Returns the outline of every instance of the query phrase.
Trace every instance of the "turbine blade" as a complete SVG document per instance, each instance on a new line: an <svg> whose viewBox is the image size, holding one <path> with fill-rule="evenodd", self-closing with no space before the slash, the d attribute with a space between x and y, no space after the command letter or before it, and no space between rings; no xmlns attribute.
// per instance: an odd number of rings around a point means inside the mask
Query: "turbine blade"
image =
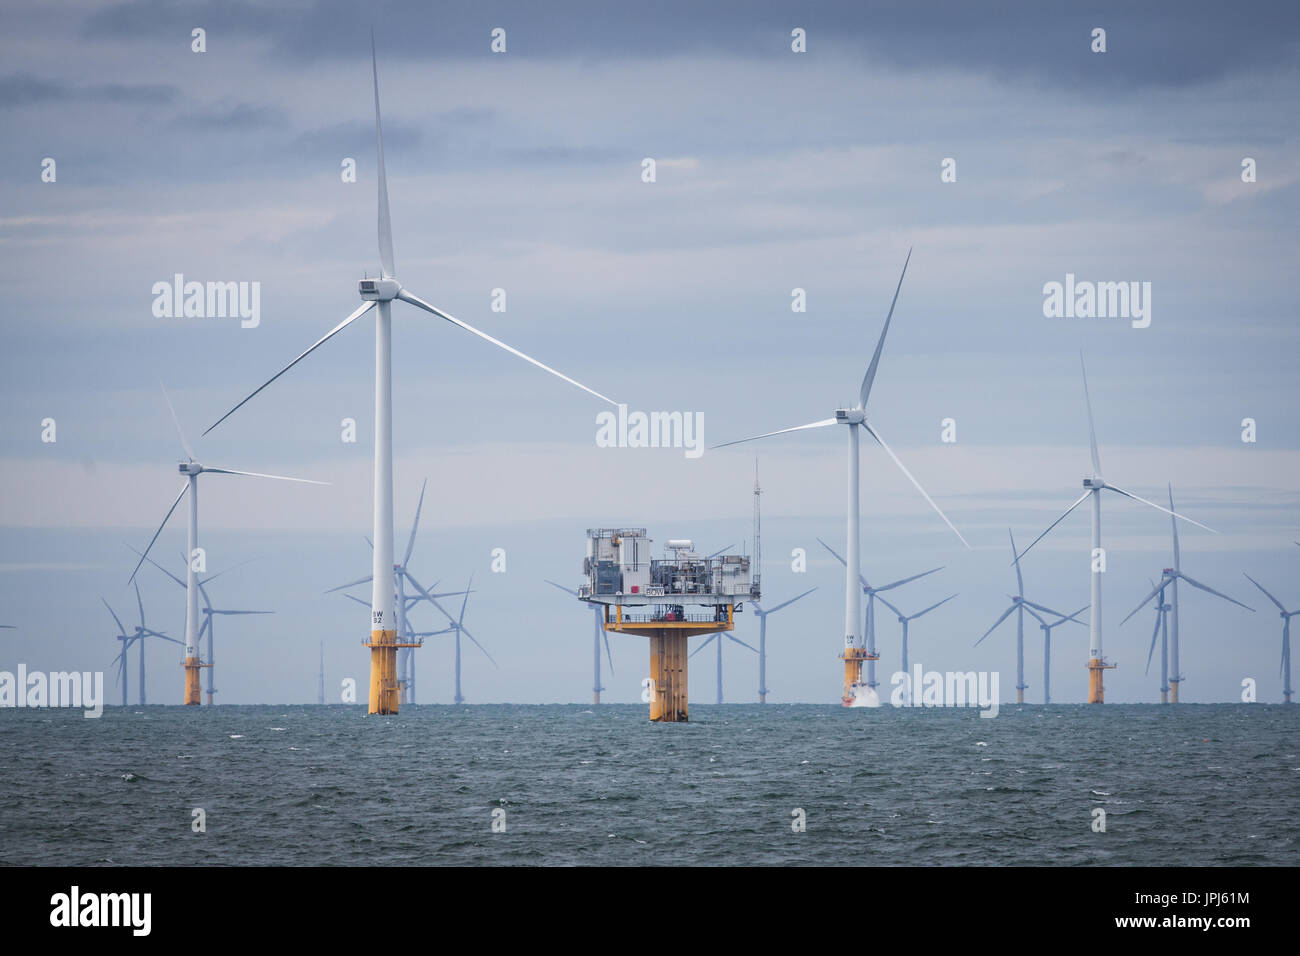
<svg viewBox="0 0 1300 956"><path fill-rule="evenodd" d="M1257 581L1249 575L1242 573L1285 615L1288 610L1269 592Z"/></svg>
<svg viewBox="0 0 1300 956"><path fill-rule="evenodd" d="M958 595L954 594L911 616L911 619L915 619L935 609Z"/></svg>
<svg viewBox="0 0 1300 956"><path fill-rule="evenodd" d="M1149 649L1145 673L1149 673L1150 666L1155 645L1163 618L1163 612L1158 612L1156 617Z"/></svg>
<svg viewBox="0 0 1300 956"><path fill-rule="evenodd" d="M462 606L458 623L463 624L463 620L467 604L468 598L472 584L473 574L471 574L463 600Z"/></svg>
<svg viewBox="0 0 1300 956"><path fill-rule="evenodd" d="M861 385L859 407L865 409L878 367L886 337L888 331L903 279L905 275L912 249L910 248L901 274L880 336L872 359Z"/></svg>
<svg viewBox="0 0 1300 956"><path fill-rule="evenodd" d="M370 607L370 602L349 594L342 595L343 596L356 602L366 607Z"/></svg>
<svg viewBox="0 0 1300 956"><path fill-rule="evenodd" d="M548 583L562 590L571 595L577 596L577 590L569 588L548 579L543 579Z"/></svg>
<svg viewBox="0 0 1300 956"><path fill-rule="evenodd" d="M1095 475L1100 476L1101 471L1092 410L1086 376L1086 368L1082 351L1080 355L1081 365L1089 425L1091 456Z"/></svg>
<svg viewBox="0 0 1300 956"><path fill-rule="evenodd" d="M499 670L499 665L482 644L466 629L463 626L458 629L476 645L493 664Z"/></svg>
<svg viewBox="0 0 1300 956"><path fill-rule="evenodd" d="M602 629L602 634L604 641L607 657L607 661L612 676L614 673L614 666L612 662L612 652L611 654L608 635L609 634Z"/></svg>
<svg viewBox="0 0 1300 956"><path fill-rule="evenodd" d="M143 608L138 582L133 582L136 598L137 596L137 601L141 624L140 624L142 631L145 627L145 621Z"/></svg>
<svg viewBox="0 0 1300 956"><path fill-rule="evenodd" d="M200 629L197 636L201 639L206 631L208 630L212 622L212 616L209 614L205 614L203 623L200 627Z"/></svg>
<svg viewBox="0 0 1300 956"><path fill-rule="evenodd" d="M194 461L194 453L185 436L175 409L165 388L160 381L159 383L173 420L182 446L189 460Z"/></svg>
<svg viewBox="0 0 1300 956"><path fill-rule="evenodd" d="M232 408L201 434L205 436L228 418L241 407L312 352L377 304L373 301L366 301L363 305L318 340Z"/></svg>
<svg viewBox="0 0 1300 956"><path fill-rule="evenodd" d="M391 225L383 147L374 34L372 28L372 68L374 80L374 94L376 122L378 183L378 238L380 258L385 279L395 275Z"/></svg>
<svg viewBox="0 0 1300 956"><path fill-rule="evenodd" d="M1016 605L1012 604L994 623L973 646L977 646L986 638L1005 620L1015 611Z"/></svg>
<svg viewBox="0 0 1300 956"><path fill-rule="evenodd" d="M1036 609L1044 613L1050 614L1057 617L1066 617L1062 613L1050 608L1044 606L1035 602L1030 601L1022 597L1022 603L1029 607Z"/></svg>
<svg viewBox="0 0 1300 956"><path fill-rule="evenodd" d="M463 329L487 341L581 389L615 406L619 403L571 378L497 339L479 330L420 299L403 288L398 294L398 298L442 318Z"/></svg>
<svg viewBox="0 0 1300 956"><path fill-rule="evenodd" d="M829 552L831 553L842 566L847 566L845 558L838 553L821 538L817 537L817 541ZM865 590L870 587L864 575L860 573L860 582Z"/></svg>
<svg viewBox="0 0 1300 956"><path fill-rule="evenodd" d="M941 566L894 582L877 587L873 590L877 592L892 589L936 572L944 568Z"/></svg>
<svg viewBox="0 0 1300 956"><path fill-rule="evenodd" d="M875 439L914 486L954 533L968 550L971 550L971 546L919 483L885 442L878 432L864 420L861 426Z"/></svg>
<svg viewBox="0 0 1300 956"><path fill-rule="evenodd" d="M371 582L374 576L370 575L352 582L329 589L324 592L326 594L335 592L354 586Z"/></svg>
<svg viewBox="0 0 1300 956"><path fill-rule="evenodd" d="M879 593L879 589L877 589L877 593L875 595L875 599L880 601L888 608L895 613L896 616L901 619L906 616L894 605L887 600L884 595Z"/></svg>
<svg viewBox="0 0 1300 956"><path fill-rule="evenodd" d="M416 589L418 593L432 604L454 625L457 621L456 617L452 615L436 600L435 596L431 594L411 575L409 571L405 571L405 579Z"/></svg>
<svg viewBox="0 0 1300 956"><path fill-rule="evenodd" d="M744 641L728 633L726 636L731 640L752 651L758 653L757 649L753 647Z"/></svg>
<svg viewBox="0 0 1300 956"><path fill-rule="evenodd" d="M134 582L136 574L143 563L150 550L184 495L189 485L187 481L182 487L180 492L169 509L165 516L145 550L141 555L140 561L136 565L128 581L128 585Z"/></svg>
<svg viewBox="0 0 1300 956"><path fill-rule="evenodd" d="M1180 552L1178 534L1178 530L1176 518L1171 516L1171 523L1173 535L1174 565L1175 571L1180 570ZM1169 499L1169 509L1172 514L1174 507L1172 496L1172 489L1171 484L1167 484Z"/></svg>
<svg viewBox="0 0 1300 956"><path fill-rule="evenodd" d="M1179 571L1175 572L1175 576L1201 590L1212 594L1230 602L1253 612L1254 609L1194 579Z"/></svg>
<svg viewBox="0 0 1300 956"><path fill-rule="evenodd" d="M1049 627L1048 626L1046 619L1039 614L1029 602L1023 602L1026 611L1041 624L1045 628Z"/></svg>
<svg viewBox="0 0 1300 956"><path fill-rule="evenodd" d="M764 613L769 615L791 604L818 589L816 586L780 604L779 604ZM757 602L751 602L755 606Z"/></svg>
<svg viewBox="0 0 1300 956"><path fill-rule="evenodd" d="M408 543L402 563L404 567L409 561L413 550L421 514L423 501L427 484L427 478L425 478L422 487Z"/></svg>
<svg viewBox="0 0 1300 956"><path fill-rule="evenodd" d="M145 556L140 552L128 545L129 550L138 555L170 578L183 588L187 586L186 582L182 580L159 564L154 559Z"/></svg>
<svg viewBox="0 0 1300 956"><path fill-rule="evenodd" d="M1076 617L1084 611L1089 609L1090 605L1085 605L1075 612L1067 617L1065 617L1057 624L1067 621L1071 621L1078 623L1082 626L1086 626L1083 622L1078 620Z"/></svg>
<svg viewBox="0 0 1300 956"><path fill-rule="evenodd" d="M1135 500L1148 505L1174 517L1187 521L1212 533L1219 533L1213 529L1185 516L1169 510L1146 499L1131 493L1116 486L1108 483L1104 486L1108 489Z"/></svg>
<svg viewBox="0 0 1300 956"><path fill-rule="evenodd" d="M1055 527L1093 492L1089 491L1082 495L1061 515L1022 552L1016 558L1016 562L1026 554Z"/></svg>
<svg viewBox="0 0 1300 956"><path fill-rule="evenodd" d="M219 577L231 571L235 570L255 561L260 560L261 556L256 556L217 572L203 579L200 584L201 588Z"/></svg>
<svg viewBox="0 0 1300 956"><path fill-rule="evenodd" d="M121 635L125 636L125 629L118 617L106 600L101 595L101 601L115 621Z"/></svg>
<svg viewBox="0 0 1300 956"><path fill-rule="evenodd" d="M327 486L330 482L261 473L256 473L239 470L229 469L204 467L204 473L212 473L265 478L279 480L284 480L302 483L308 483Z"/></svg>
<svg viewBox="0 0 1300 956"><path fill-rule="evenodd" d="M209 613L221 615L255 615L274 614L274 611L256 610L236 610L214 609Z"/></svg>
<svg viewBox="0 0 1300 956"><path fill-rule="evenodd" d="M734 547L734 543L727 546L714 552L707 556L707 557L711 559L720 555Z"/></svg>
<svg viewBox="0 0 1300 956"><path fill-rule="evenodd" d="M1167 580L1163 580L1160 584L1156 585L1152 591L1146 595L1138 605L1120 622L1121 626L1131 618L1139 611L1155 596L1162 593L1168 585ZM1163 598L1161 602L1163 605Z"/></svg>
<svg viewBox="0 0 1300 956"><path fill-rule="evenodd" d="M712 634L692 652L688 656L688 658L693 657L708 646L718 635L715 633Z"/></svg>
<svg viewBox="0 0 1300 956"><path fill-rule="evenodd" d="M1023 580L1021 570L1012 532L1010 528L1007 528L1012 549L1017 579L1017 594L1023 597Z"/></svg>
<svg viewBox="0 0 1300 956"><path fill-rule="evenodd" d="M802 430L823 427L836 424L837 419L831 418L762 434L711 446L711 450L732 445L738 444L786 433Z"/></svg>

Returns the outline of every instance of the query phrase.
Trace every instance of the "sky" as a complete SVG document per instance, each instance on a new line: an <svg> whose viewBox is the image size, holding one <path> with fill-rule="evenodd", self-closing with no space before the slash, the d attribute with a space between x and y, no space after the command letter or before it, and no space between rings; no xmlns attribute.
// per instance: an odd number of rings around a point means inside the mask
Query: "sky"
<svg viewBox="0 0 1300 956"><path fill-rule="evenodd" d="M967 550L869 438L862 447L863 573L875 584L941 566L944 570L894 593L910 613L954 592L960 596L912 626L913 657L929 669L998 669L1005 699L1014 683L1015 639L1009 624L973 648L1014 589L1008 528L1023 548L1075 499L1091 466L1079 355L1085 355L1104 477L1156 501L1171 483L1179 509L1218 532L1182 527L1183 570L1255 608L1253 614L1200 593L1183 594L1183 699L1235 702L1247 677L1277 701L1281 622L1245 571L1290 606L1300 605L1300 435L1295 378L1300 11L1288 3L559 3L48 3L7 10L0 63L0 336L0 624L0 668L108 670L118 644L101 596L121 615L135 603L126 578L177 491L180 449L160 381L202 463L328 481L319 488L213 475L201 483L200 537L212 571L254 561L222 578L214 602L277 613L230 620L217 651L221 702L314 701L321 641L330 685L367 671L365 610L324 590L369 572L374 320L359 319L203 439L204 428L357 307L356 280L378 272L370 28L375 29L397 276L415 294L634 410L701 414L706 446L816 420L854 403L909 248L912 254L868 406L870 420L973 546ZM609 406L446 322L400 304L394 310L395 519L401 548L425 477L430 483L412 565L422 580L475 581L465 621L501 666L467 651L464 694L472 703L589 701L592 681L589 615L544 581L578 584L586 527L645 526L656 543L693 536L703 551L751 547L754 460L761 471L765 603L818 589L769 621L771 701L834 702L839 696L844 577L816 537L844 550L845 435L829 428L711 451L598 447L596 415ZM1119 624L1171 560L1168 517L1112 494L1103 505L1104 621L1108 701L1156 700L1159 679L1143 673L1153 613ZM1088 518L1079 508L1025 558L1026 596L1066 612L1088 603ZM179 273L188 280L259 283L260 319L155 316L153 287ZM1150 282L1150 321L1045 316L1045 283ZM649 663L641 640L618 635L605 699L634 702ZM1053 655L1053 700L1085 699L1086 630ZM183 634L181 590L157 572L140 579L151 625ZM450 699L450 647L419 650L419 701ZM180 703L181 675L169 645L149 649L151 702ZM725 699L754 700L758 669L750 651L727 644ZM1026 628L1027 700L1041 700L1041 637ZM713 700L713 651L692 661L693 698ZM159 555L179 566L185 526L178 514L158 538ZM897 666L897 624L877 619L885 675ZM757 623L743 612L737 635L754 643Z"/></svg>

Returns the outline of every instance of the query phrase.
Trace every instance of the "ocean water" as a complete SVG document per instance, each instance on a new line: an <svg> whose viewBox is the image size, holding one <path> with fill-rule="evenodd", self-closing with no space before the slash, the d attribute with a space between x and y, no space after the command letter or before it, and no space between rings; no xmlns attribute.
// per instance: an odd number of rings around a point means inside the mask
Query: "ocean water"
<svg viewBox="0 0 1300 956"><path fill-rule="evenodd" d="M369 717L357 706L110 707L95 721L76 711L0 710L0 863L12 865L379 865L719 865L1295 865L1300 862L1300 708L1262 705L1004 706L993 720L973 709L847 710L835 705L693 705L690 724L650 724L645 705L407 706L395 718ZM193 833L194 808L205 811L206 832ZM1094 832L1095 807L1105 811L1105 832ZM807 829L794 833L795 810L802 810Z"/></svg>

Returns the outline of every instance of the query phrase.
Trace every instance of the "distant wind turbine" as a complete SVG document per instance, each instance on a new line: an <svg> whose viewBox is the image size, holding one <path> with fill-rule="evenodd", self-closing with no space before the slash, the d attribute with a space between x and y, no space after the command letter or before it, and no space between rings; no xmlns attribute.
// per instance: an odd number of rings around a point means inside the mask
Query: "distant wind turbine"
<svg viewBox="0 0 1300 956"><path fill-rule="evenodd" d="M254 477L314 484L328 484L320 481L206 466L195 461L193 451L186 439L169 397L163 387L163 393L172 416L186 458L179 463L179 472L186 477L186 481L137 563L128 583L132 582L156 541L185 494L189 493L188 545L186 551L187 580L186 585L185 687L184 700L185 705L200 705L199 669L204 666L200 660L198 647L200 638L199 609L198 605L200 594L197 577L196 561L198 546L198 479L200 474L221 474Z"/></svg>
<svg viewBox="0 0 1300 956"><path fill-rule="evenodd" d="M852 706L862 688L861 671L863 662L878 659L863 643L860 632L861 604L858 583L860 576L859 425L874 439L968 549L970 546L885 442L878 429L867 421L866 412L869 396L878 368L885 340L911 252L910 248L876 348L860 387L858 403L852 408L837 408L834 417L713 446L718 448L791 432L840 424L848 426L848 488L846 514L846 554L844 645L844 674L842 704Z"/></svg>
<svg viewBox="0 0 1300 956"><path fill-rule="evenodd" d="M758 600L751 600L750 606L758 618L760 627L759 644L759 704L765 704L769 690L766 684L766 627L767 617L792 604L819 588L814 587L765 611Z"/></svg>
<svg viewBox="0 0 1300 956"><path fill-rule="evenodd" d="M399 710L399 686L396 656L399 647L397 622L394 613L392 401L391 364L391 306L396 299L435 315L614 406L619 403L433 306L401 286L395 276L392 233L383 147L374 36L371 32L377 154L378 238L381 267L381 277L360 279L359 290L362 305L227 412L204 432L209 432L291 368L373 308L377 308L375 351L374 537L371 614L369 627L371 660L368 713L397 714Z"/></svg>
<svg viewBox="0 0 1300 956"><path fill-rule="evenodd" d="M1290 611L1258 582L1247 574L1246 576L1278 609L1283 622L1282 645L1279 674L1284 680L1283 690L1284 704L1292 704L1291 666L1289 625L1291 617L1300 614L1300 610Z"/></svg>
<svg viewBox="0 0 1300 956"><path fill-rule="evenodd" d="M757 649L729 633L716 632L709 635L704 642L688 656L691 657L703 650L711 643L716 642L716 704L724 703L722 680L722 660L723 636L752 651L757 654Z"/></svg>
<svg viewBox="0 0 1300 956"><path fill-rule="evenodd" d="M1038 621L1044 637L1044 705L1050 704L1051 633L1053 629L1065 623L1070 622L1086 626L1077 616L1087 609L1086 605L1070 615L1063 615L1058 612L1049 612L1056 615L1058 619L1050 624L1036 609L1042 606L1025 603L1025 610Z"/></svg>
<svg viewBox="0 0 1300 956"><path fill-rule="evenodd" d="M132 634L127 635L121 621L106 600L101 595L101 601L109 612L118 628L119 632L117 639L122 642L122 649L112 663L119 665L118 678L122 688L122 705L127 706L128 690L127 652L133 643L139 643L139 705L146 705L145 637L155 637L179 645L183 642L147 627L138 583L134 587L141 624L135 627Z"/></svg>
<svg viewBox="0 0 1300 956"><path fill-rule="evenodd" d="M902 626L902 673L907 676L909 667L909 622L914 620L934 610L958 595L954 594L911 615L906 615L886 599L883 595L878 596L881 602L893 612ZM911 706L911 682L909 678L903 682L905 706Z"/></svg>
<svg viewBox="0 0 1300 956"><path fill-rule="evenodd" d="M1163 593L1168 587L1171 597L1169 608L1169 640L1167 645L1173 671L1162 681L1162 704L1164 701L1164 684L1168 682L1172 703L1179 703L1180 682L1185 678L1180 669L1180 641L1178 584L1179 579L1194 587L1214 595L1253 612L1254 609L1189 577L1181 571L1178 532L1175 518L1171 517L1174 562L1173 567L1163 569L1160 585L1152 583L1153 589L1121 622L1121 626L1150 601L1160 595L1159 600L1163 605ZM1168 489L1171 514L1174 509L1171 484Z"/></svg>
<svg viewBox="0 0 1300 956"><path fill-rule="evenodd" d="M601 658L600 651L603 636L611 677L614 672L608 638L603 626L604 605L594 603L589 606L593 614L594 633L593 642L594 666L593 689L593 704L600 704L600 693L605 689L601 682ZM579 594L578 590L569 588L548 579L544 579L549 584L575 597Z"/></svg>
<svg viewBox="0 0 1300 956"><path fill-rule="evenodd" d="M867 604L863 629L866 637L865 643L867 654L867 678L866 685L874 690L878 685L875 672L875 664L878 659L875 623L875 601L883 592L897 588L943 569L942 566L876 587L872 587L861 573L858 575L863 594L867 595ZM846 565L845 559L818 536L817 540L841 565Z"/></svg>
<svg viewBox="0 0 1300 956"><path fill-rule="evenodd" d="M1084 493L1018 556L1017 560L1028 552L1080 504L1092 496L1092 548L1090 564L1090 593L1089 703L1104 704L1104 670L1115 668L1115 664L1107 664L1103 656L1101 616L1101 577L1105 564L1105 557L1101 545L1101 490L1109 490L1191 523L1213 533L1218 533L1200 523L1105 481L1102 476L1092 411L1086 376L1086 366L1081 352L1080 357L1089 426L1090 446L1093 474L1083 478Z"/></svg>

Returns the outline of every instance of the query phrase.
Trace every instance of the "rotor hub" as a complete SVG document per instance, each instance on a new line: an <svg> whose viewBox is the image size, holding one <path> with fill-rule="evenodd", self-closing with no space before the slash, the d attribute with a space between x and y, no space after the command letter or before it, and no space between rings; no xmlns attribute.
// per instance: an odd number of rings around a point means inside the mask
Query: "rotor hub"
<svg viewBox="0 0 1300 956"><path fill-rule="evenodd" d="M396 298L401 291L400 283L396 279L389 277L387 278L364 278L359 281L359 292L361 299L369 301L390 301Z"/></svg>

